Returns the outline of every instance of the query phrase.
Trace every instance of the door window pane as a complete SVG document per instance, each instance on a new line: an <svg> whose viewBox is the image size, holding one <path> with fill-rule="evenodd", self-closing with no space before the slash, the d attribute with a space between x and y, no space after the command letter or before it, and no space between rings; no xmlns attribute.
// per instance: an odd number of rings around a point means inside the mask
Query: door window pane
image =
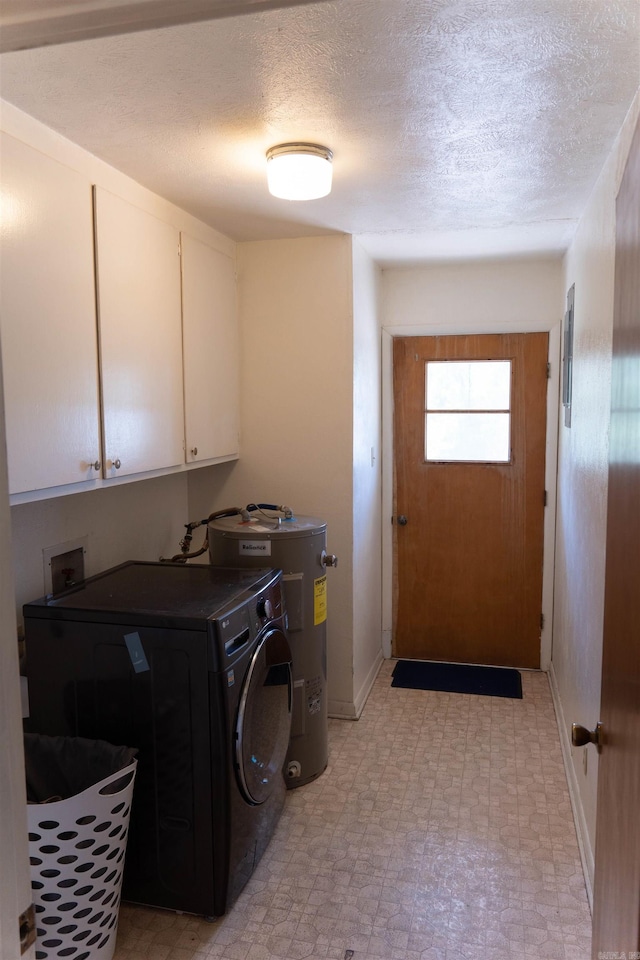
<svg viewBox="0 0 640 960"><path fill-rule="evenodd" d="M510 413L448 413L426 413L426 461L439 461L510 462Z"/></svg>
<svg viewBox="0 0 640 960"><path fill-rule="evenodd" d="M456 361L428 361L425 366L426 411L425 416L425 460L430 461L459 462L509 462L511 453L510 430L511 360Z"/></svg>
<svg viewBox="0 0 640 960"><path fill-rule="evenodd" d="M510 410L511 360L501 361L429 361L426 365L426 410Z"/></svg>

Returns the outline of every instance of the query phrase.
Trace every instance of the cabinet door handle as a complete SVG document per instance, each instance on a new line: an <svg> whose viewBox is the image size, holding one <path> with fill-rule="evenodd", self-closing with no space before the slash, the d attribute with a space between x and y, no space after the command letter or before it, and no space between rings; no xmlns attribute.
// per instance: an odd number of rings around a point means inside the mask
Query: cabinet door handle
<svg viewBox="0 0 640 960"><path fill-rule="evenodd" d="M112 462L113 467L117 470L119 470L121 466L121 459L117 459Z"/></svg>
<svg viewBox="0 0 640 960"><path fill-rule="evenodd" d="M99 471L101 467L101 463L100 460L96 460L93 464L93 468L95 471Z"/></svg>
<svg viewBox="0 0 640 960"><path fill-rule="evenodd" d="M191 450L191 455L195 457L196 456L198 455L198 449L197 447L193 447Z"/></svg>

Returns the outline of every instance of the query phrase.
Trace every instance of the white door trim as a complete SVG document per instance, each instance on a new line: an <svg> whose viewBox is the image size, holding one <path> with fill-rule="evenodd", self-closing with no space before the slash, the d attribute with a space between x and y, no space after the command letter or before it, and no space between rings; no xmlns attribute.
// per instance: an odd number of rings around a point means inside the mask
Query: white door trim
<svg viewBox="0 0 640 960"><path fill-rule="evenodd" d="M388 326L382 327L382 513L383 517L382 538L382 637L384 658L390 658L392 653L393 595L393 530L391 520L393 513L393 338L400 336L474 335L540 332L549 332L549 361L551 365L547 396L547 424L545 462L545 486L548 496L544 525L543 589L542 606L544 625L541 635L541 669L547 671L551 662L552 642L554 567L555 555L556 497L559 413L561 321L556 319L548 323L514 322L489 324L480 328L474 323Z"/></svg>
<svg viewBox="0 0 640 960"><path fill-rule="evenodd" d="M0 874L0 956L5 960L18 960L20 956L19 917L32 903L28 855L27 818L21 700L18 661L14 582L11 548L11 522L9 504L3 394L0 357L0 743ZM35 946L23 953L25 959L35 957Z"/></svg>

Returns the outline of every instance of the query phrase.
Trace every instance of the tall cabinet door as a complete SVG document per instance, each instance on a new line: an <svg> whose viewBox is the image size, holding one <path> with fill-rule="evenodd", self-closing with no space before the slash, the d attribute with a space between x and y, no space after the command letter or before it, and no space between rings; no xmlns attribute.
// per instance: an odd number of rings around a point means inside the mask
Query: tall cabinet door
<svg viewBox="0 0 640 960"><path fill-rule="evenodd" d="M235 265L233 259L184 233L181 235L182 255L183 335L185 398L186 461L193 462L207 459L238 456L238 374L239 354Z"/></svg>
<svg viewBox="0 0 640 960"><path fill-rule="evenodd" d="M84 176L6 134L2 134L2 281L0 305L10 494L85 481L100 476L100 458L97 351L96 339L91 184Z"/></svg>
<svg viewBox="0 0 640 960"><path fill-rule="evenodd" d="M97 271L104 441L105 477L109 478L159 469L184 462L184 423L183 406L179 232L173 227L97 186L95 190Z"/></svg>

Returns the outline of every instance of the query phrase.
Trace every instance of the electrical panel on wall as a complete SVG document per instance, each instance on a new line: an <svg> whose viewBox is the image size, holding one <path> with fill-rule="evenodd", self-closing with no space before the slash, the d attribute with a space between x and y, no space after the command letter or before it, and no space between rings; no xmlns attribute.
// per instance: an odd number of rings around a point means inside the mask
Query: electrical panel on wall
<svg viewBox="0 0 640 960"><path fill-rule="evenodd" d="M564 351L562 367L563 374L562 387L562 398L565 414L564 420L565 426L571 427L572 378L573 372L573 350L574 318L575 284L573 284L567 294L567 308L564 319L564 338L563 347Z"/></svg>

